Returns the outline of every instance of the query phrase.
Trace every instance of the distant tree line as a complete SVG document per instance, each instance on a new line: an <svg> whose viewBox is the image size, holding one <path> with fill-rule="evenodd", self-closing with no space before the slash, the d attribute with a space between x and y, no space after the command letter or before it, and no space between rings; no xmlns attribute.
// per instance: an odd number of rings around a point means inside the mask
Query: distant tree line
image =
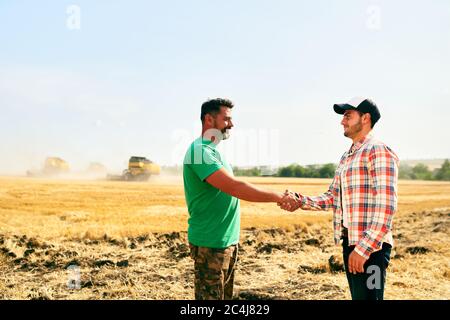
<svg viewBox="0 0 450 320"><path fill-rule="evenodd" d="M423 180L431 180L446 181L450 181L450 163L447 158L440 168L434 170L430 170L426 165L420 163L412 167L407 165L400 165L399 176L400 179Z"/></svg>
<svg viewBox="0 0 450 320"><path fill-rule="evenodd" d="M399 179L418 180L427 180L450 181L450 162L447 158L440 168L431 171L425 164L418 164L412 167L408 165L401 164L399 170ZM293 164L284 167L280 167L274 176L283 177L314 178L333 178L337 167L335 164L330 163L323 165L312 165L302 166L298 164ZM234 171L235 176L262 176L263 170L258 167L242 169L235 166Z"/></svg>
<svg viewBox="0 0 450 320"><path fill-rule="evenodd" d="M336 170L336 165L331 163L323 165L313 165L303 166L296 164L292 164L286 167L279 168L278 173L278 177L290 177L313 178L333 178Z"/></svg>
<svg viewBox="0 0 450 320"><path fill-rule="evenodd" d="M233 170L235 176L246 176L250 177L261 176L263 175L262 172L261 168L257 167L242 169L244 168L234 167Z"/></svg>
<svg viewBox="0 0 450 320"><path fill-rule="evenodd" d="M333 178L336 170L336 165L331 163L330 164L320 165L313 165L303 166L296 164L292 164L285 167L281 167L276 171L272 174L267 174L267 170L261 167L248 168L244 169L236 167L233 168L235 176L261 176L268 175L282 177L314 178Z"/></svg>
<svg viewBox="0 0 450 320"><path fill-rule="evenodd" d="M333 178L337 167L335 164L330 163L323 165L312 165L302 166L298 164L292 164L288 166L277 168L279 169L269 173L266 167L241 168L235 167L233 168L235 176L248 176L252 177L265 176L292 177L305 178ZM433 170L431 170L425 165L420 163L414 166L405 165L400 162L399 175L399 179L416 180L425 180L450 181L450 162L447 158L444 162L441 167ZM182 174L182 166L174 166L172 167L166 166L162 168L163 172L169 174Z"/></svg>

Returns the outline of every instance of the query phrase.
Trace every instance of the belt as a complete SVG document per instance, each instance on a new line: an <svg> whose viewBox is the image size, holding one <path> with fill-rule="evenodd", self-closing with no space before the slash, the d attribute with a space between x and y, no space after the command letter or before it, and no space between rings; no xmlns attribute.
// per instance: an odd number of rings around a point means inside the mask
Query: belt
<svg viewBox="0 0 450 320"><path fill-rule="evenodd" d="M348 238L348 229L344 227L343 226L342 233L342 237Z"/></svg>

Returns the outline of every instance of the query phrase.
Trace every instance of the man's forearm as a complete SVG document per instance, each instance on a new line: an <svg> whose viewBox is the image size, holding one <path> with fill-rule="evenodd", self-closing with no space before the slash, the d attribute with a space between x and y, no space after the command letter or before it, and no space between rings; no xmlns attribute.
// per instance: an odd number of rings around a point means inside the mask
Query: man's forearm
<svg viewBox="0 0 450 320"><path fill-rule="evenodd" d="M281 202L283 195L280 193L269 191L264 190L260 189L249 183L243 181L239 181L233 186L232 190L230 190L229 194L239 199L251 202Z"/></svg>
<svg viewBox="0 0 450 320"><path fill-rule="evenodd" d="M333 205L334 201L334 197L332 193L329 191L319 196L313 197L311 197L300 195L301 207L304 210L321 210L325 211L330 209Z"/></svg>
<svg viewBox="0 0 450 320"><path fill-rule="evenodd" d="M301 203L301 209L304 210L325 211L331 209L334 203L334 197L333 190L337 190L337 185L339 180L336 174L332 182L329 186L328 191L318 196L312 197L299 194Z"/></svg>

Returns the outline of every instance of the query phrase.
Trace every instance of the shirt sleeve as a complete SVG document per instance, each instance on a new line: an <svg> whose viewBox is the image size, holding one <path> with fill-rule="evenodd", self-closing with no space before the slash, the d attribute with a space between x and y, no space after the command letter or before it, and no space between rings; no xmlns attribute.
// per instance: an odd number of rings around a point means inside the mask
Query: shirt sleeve
<svg viewBox="0 0 450 320"><path fill-rule="evenodd" d="M364 232L364 236L355 247L355 251L362 256L368 259L372 252L379 250L382 246L382 241L387 232L392 231L392 222L394 214L397 209L397 201L398 158L387 146L374 146L369 155L369 159L368 163L370 175L372 179L373 185L374 204L375 210L367 229Z"/></svg>
<svg viewBox="0 0 450 320"><path fill-rule="evenodd" d="M197 154L202 154L200 161L194 161L194 163L189 165L193 171L199 178L199 179L203 181L216 171L220 170L223 166L223 164L218 153L211 148L202 144L201 146L197 146L194 150Z"/></svg>
<svg viewBox="0 0 450 320"><path fill-rule="evenodd" d="M328 191L318 196L313 197L305 196L301 195L301 209L306 210L326 211L333 207L334 200L334 196L332 190L336 187L337 181L336 176L330 186Z"/></svg>
<svg viewBox="0 0 450 320"><path fill-rule="evenodd" d="M301 209L306 210L325 211L330 209L333 207L335 194L337 193L340 188L339 183L340 180L339 175L339 169L344 161L346 157L346 152L341 158L333 180L329 187L328 191L318 196L312 197L300 195L301 205Z"/></svg>

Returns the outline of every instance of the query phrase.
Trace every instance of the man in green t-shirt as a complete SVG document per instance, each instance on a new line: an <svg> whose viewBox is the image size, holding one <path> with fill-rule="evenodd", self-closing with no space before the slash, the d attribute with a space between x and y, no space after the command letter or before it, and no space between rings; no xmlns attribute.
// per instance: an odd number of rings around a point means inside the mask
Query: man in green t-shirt
<svg viewBox="0 0 450 320"><path fill-rule="evenodd" d="M214 99L204 103L201 109L202 135L191 144L184 159L183 174L185 195L189 213L188 228L188 238L191 250L191 256L194 260L195 278L195 296L196 300L213 299L221 300L233 298L234 269L238 254L238 247L240 231L240 199L253 202L261 202L288 203L296 200L285 194L262 190L248 183L238 180L234 177L232 168L222 156L216 147L223 140L228 139L233 125L231 113L234 106L231 101L224 99Z"/></svg>

